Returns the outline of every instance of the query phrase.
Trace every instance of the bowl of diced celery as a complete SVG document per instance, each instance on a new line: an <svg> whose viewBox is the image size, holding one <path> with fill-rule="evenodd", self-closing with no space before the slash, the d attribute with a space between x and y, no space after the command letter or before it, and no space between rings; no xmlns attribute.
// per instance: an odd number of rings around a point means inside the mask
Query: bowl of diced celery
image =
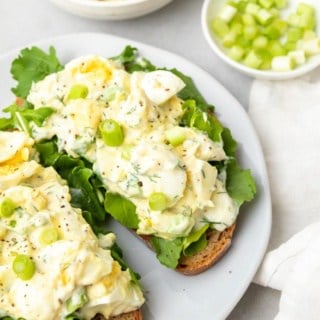
<svg viewBox="0 0 320 320"><path fill-rule="evenodd" d="M205 0L202 9L202 26L205 37L210 46L217 55L231 66L248 75L256 78L274 80L283 80L298 77L312 70L320 65L320 0L218 0Z"/></svg>

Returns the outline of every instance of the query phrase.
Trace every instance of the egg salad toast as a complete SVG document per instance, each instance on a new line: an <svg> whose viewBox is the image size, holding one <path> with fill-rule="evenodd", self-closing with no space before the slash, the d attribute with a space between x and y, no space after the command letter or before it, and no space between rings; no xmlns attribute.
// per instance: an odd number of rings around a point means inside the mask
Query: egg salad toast
<svg viewBox="0 0 320 320"><path fill-rule="evenodd" d="M52 167L45 168L35 161L37 154L32 148L33 140L23 132L14 131L10 132L0 131L0 298L0 319L51 320L110 319L133 320L141 319L140 308L144 301L142 292L138 284L132 280L131 271L122 267L120 263L113 258L112 249L116 237L112 233L96 236L81 214L81 210L71 207L69 188Z"/></svg>
<svg viewBox="0 0 320 320"><path fill-rule="evenodd" d="M95 55L80 57L62 66L51 47L48 55L37 48L25 49L13 63L11 71L18 84L12 91L22 99L6 109L12 116L3 120L2 128L7 129L17 128L26 132L35 140L42 164L55 167L59 174L67 180L71 189L76 185L90 201L80 201L80 205L84 210L85 218L96 231L100 228L106 212L127 228L132 229L149 243L162 264L185 274L196 274L205 270L221 257L230 245L240 206L246 201L252 200L257 190L250 171L241 168L236 159L236 143L233 139L230 130L224 127L215 116L214 108L205 101L191 79L175 69L157 68L147 60L138 56L136 49L129 46L120 55L109 59ZM27 63L39 54L46 62L45 72L31 74ZM77 203L78 194L74 194L72 198Z"/></svg>

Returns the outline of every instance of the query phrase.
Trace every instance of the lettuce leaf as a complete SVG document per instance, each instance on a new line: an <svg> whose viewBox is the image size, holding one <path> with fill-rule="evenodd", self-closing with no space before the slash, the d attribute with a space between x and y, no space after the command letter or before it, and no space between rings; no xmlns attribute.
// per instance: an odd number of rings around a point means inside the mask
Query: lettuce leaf
<svg viewBox="0 0 320 320"><path fill-rule="evenodd" d="M160 262L161 263L166 266L173 269L177 267L183 248L183 239L181 238L177 238L174 240L169 240L163 239L152 235L151 240L151 244L156 253L157 258Z"/></svg>
<svg viewBox="0 0 320 320"><path fill-rule="evenodd" d="M25 132L30 135L31 133L30 126L30 122L34 122L37 126L41 126L48 117L53 113L54 113L54 109L49 107L42 107L38 109L34 109L33 105L24 100L22 106L15 103L3 109L4 112L10 114L10 118L0 118L0 130L17 129Z"/></svg>
<svg viewBox="0 0 320 320"><path fill-rule="evenodd" d="M111 256L112 256L114 260L118 261L123 271L124 270L129 269L131 279L136 285L140 286L139 280L141 279L140 275L132 270L129 266L123 259L123 254L121 248L116 244L118 243L114 243L114 244L111 248Z"/></svg>
<svg viewBox="0 0 320 320"><path fill-rule="evenodd" d="M183 239L183 254L186 256L191 256L204 249L207 245L206 232L209 227L209 224L205 224L204 226L197 230L193 232Z"/></svg>
<svg viewBox="0 0 320 320"><path fill-rule="evenodd" d="M226 187L229 195L237 202L239 206L246 201L251 201L254 197L256 193L256 185L252 175L249 169L242 169L234 158L228 161L226 170L227 174Z"/></svg>
<svg viewBox="0 0 320 320"><path fill-rule="evenodd" d="M36 144L36 149L39 153L40 162L45 166L53 166L62 177L67 180L72 198L70 203L75 207L82 208L86 214L83 215L92 227L94 231L101 230L99 227L102 222L106 220L107 215L104 209L103 203L104 199L103 195L105 191L95 187L96 182L93 182L96 178L91 168L86 166L86 165L90 166L83 160L78 158L74 158L58 151L58 147L54 141L49 141Z"/></svg>
<svg viewBox="0 0 320 320"><path fill-rule="evenodd" d="M222 126L216 117L212 114L207 113L201 110L198 106L197 102L194 100L188 100L184 102L182 107L184 111L183 119L182 117L181 122L184 126L192 127L196 128L208 134L208 135L212 140L217 142L221 141L221 135L223 131L223 127Z"/></svg>
<svg viewBox="0 0 320 320"><path fill-rule="evenodd" d="M128 228L137 229L139 224L139 219L136 213L136 206L129 200L121 196L120 194L107 192L105 196L105 210L112 215L112 217Z"/></svg>
<svg viewBox="0 0 320 320"><path fill-rule="evenodd" d="M31 48L26 48L21 51L19 56L12 62L11 69L11 73L14 79L18 82L15 88L12 88L12 92L19 97L26 98L29 92L33 82L36 82L41 80L46 76L52 73L62 70L63 68L56 55L56 50L52 47L49 48L49 52L48 54L36 46Z"/></svg>
<svg viewBox="0 0 320 320"><path fill-rule="evenodd" d="M126 71L131 73L135 71L153 71L157 69L150 61L144 58L138 58L138 49L131 46L126 46L122 52L117 56L110 58L113 60L123 65L126 70Z"/></svg>

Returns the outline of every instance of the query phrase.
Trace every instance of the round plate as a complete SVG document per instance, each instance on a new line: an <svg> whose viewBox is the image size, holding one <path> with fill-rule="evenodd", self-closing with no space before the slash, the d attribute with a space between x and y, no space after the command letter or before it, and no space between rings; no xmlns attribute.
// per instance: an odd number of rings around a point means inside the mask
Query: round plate
<svg viewBox="0 0 320 320"><path fill-rule="evenodd" d="M50 0L55 4L62 9L68 12L76 15L93 19L102 20L122 20L134 18L148 14L161 8L171 2L173 0L103 0L105 1L97 0Z"/></svg>
<svg viewBox="0 0 320 320"><path fill-rule="evenodd" d="M242 206L231 248L222 259L209 270L199 275L190 277L184 276L162 266L157 260L154 253L148 249L144 244L127 230L114 222L110 222L110 227L117 235L118 241L124 252L125 257L131 266L141 274L147 300L143 310L145 319L163 320L174 319L194 320L198 318L202 320L212 320L225 319L243 295L251 281L262 259L268 243L271 225L271 206L268 182L264 160L259 141L245 110L233 96L209 74L183 58L168 52L130 40L104 34L86 33L75 34L47 40L33 44L47 50L51 44L56 48L58 57L64 63L76 57L88 54L98 54L108 58L120 53L125 46L129 44L138 48L140 53L158 66L174 67L191 76L199 89L208 102L215 105L218 116L224 125L228 126L239 143L239 160L243 167L251 168L257 183L258 194L254 201ZM0 80L2 91L2 97L1 106L7 106L14 98L9 89L15 84L10 75L10 66L12 61L18 54L20 50L14 50L7 54L0 56Z"/></svg>

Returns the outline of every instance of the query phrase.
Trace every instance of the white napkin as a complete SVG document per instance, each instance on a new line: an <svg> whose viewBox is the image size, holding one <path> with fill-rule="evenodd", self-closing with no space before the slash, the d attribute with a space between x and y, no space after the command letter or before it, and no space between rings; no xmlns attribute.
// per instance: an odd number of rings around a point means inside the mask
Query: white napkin
<svg viewBox="0 0 320 320"><path fill-rule="evenodd" d="M255 278L256 283L282 291L279 307L279 312L275 320L319 320L320 308L319 298L320 294L320 80L314 75L320 75L319 71L308 78L281 82L255 81L252 86L250 99L249 114L254 124L262 144L268 169L271 189L273 214L273 226L269 250Z"/></svg>

